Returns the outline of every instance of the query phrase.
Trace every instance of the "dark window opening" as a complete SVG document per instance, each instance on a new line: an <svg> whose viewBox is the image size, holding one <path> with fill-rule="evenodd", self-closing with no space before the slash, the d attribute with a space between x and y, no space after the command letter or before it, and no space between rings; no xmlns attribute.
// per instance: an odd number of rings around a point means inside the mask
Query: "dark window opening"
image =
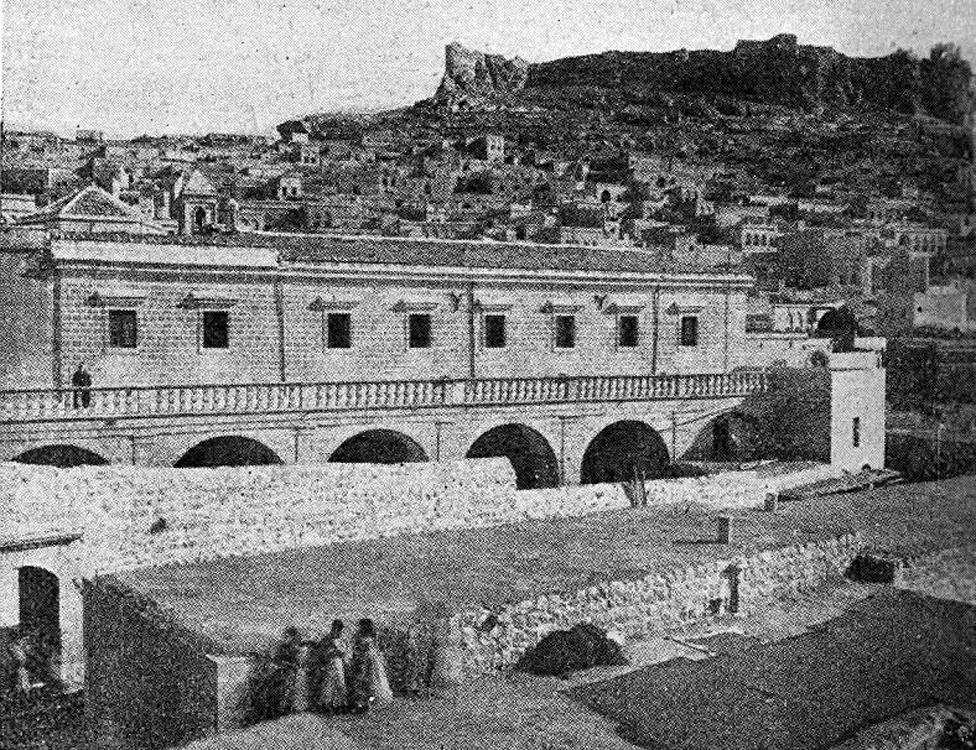
<svg viewBox="0 0 976 750"><path fill-rule="evenodd" d="M490 315L486 315L484 320L485 330L485 344L486 348L504 348L506 345L506 319L505 315L494 314Z"/></svg>
<svg viewBox="0 0 976 750"><path fill-rule="evenodd" d="M557 315L555 318L555 347L558 349L570 349L575 347L576 330L575 321L575 316L569 315Z"/></svg>
<svg viewBox="0 0 976 750"><path fill-rule="evenodd" d="M861 438L861 421L859 417L854 417L852 420L852 446L856 448L860 446Z"/></svg>
<svg viewBox="0 0 976 750"><path fill-rule="evenodd" d="M697 346L699 335L699 322L697 316L683 316L681 319L680 332L680 344L683 346Z"/></svg>
<svg viewBox="0 0 976 750"><path fill-rule="evenodd" d="M137 347L137 316L134 310L110 310L108 314L109 334L109 346L115 348L133 349Z"/></svg>
<svg viewBox="0 0 976 750"><path fill-rule="evenodd" d="M430 314L422 313L410 314L408 320L408 344L409 348L429 348L431 345L431 318Z"/></svg>
<svg viewBox="0 0 976 750"><path fill-rule="evenodd" d="M638 346L639 334L639 324L638 317L634 315L621 315L618 320L618 345L622 348L633 348Z"/></svg>
<svg viewBox="0 0 976 750"><path fill-rule="evenodd" d="M351 347L351 313L328 313L327 318L327 347L331 349L346 349Z"/></svg>
<svg viewBox="0 0 976 750"><path fill-rule="evenodd" d="M203 314L203 348L227 349L229 345L229 314L225 311L205 311Z"/></svg>

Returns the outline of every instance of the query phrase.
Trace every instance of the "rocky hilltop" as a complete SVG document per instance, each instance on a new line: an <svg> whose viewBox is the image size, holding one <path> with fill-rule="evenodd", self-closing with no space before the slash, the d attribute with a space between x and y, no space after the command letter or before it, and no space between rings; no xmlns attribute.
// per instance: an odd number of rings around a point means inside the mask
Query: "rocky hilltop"
<svg viewBox="0 0 976 750"><path fill-rule="evenodd" d="M698 97L710 103L750 102L812 111L826 107L867 107L913 114L926 114L961 125L971 107L973 88L969 66L950 45L937 45L926 59L901 50L887 56L870 58L849 57L829 47L799 44L796 35L782 34L768 40L739 42L732 51L608 52L535 64L469 50L457 43L447 46L445 74L433 101L454 108L490 108L507 102L544 108L559 108L587 98L623 106L656 105L663 94Z"/></svg>
<svg viewBox="0 0 976 750"><path fill-rule="evenodd" d="M436 102L455 108L488 106L506 102L524 87L528 78L529 63L519 57L508 59L500 55L492 55L469 49L455 42L445 48L445 72L434 98Z"/></svg>

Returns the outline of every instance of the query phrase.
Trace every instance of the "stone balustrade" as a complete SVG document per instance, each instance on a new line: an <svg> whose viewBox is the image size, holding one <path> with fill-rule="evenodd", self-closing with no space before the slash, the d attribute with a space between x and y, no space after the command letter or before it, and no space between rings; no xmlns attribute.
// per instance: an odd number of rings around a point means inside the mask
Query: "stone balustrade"
<svg viewBox="0 0 976 750"><path fill-rule="evenodd" d="M501 405L742 397L766 389L767 377L762 370L719 374L620 376L588 376L449 380L191 385L179 386L147 386L89 389L84 393L70 389L0 391L0 420L7 422L57 421L67 419L99 419L206 414L274 413Z"/></svg>

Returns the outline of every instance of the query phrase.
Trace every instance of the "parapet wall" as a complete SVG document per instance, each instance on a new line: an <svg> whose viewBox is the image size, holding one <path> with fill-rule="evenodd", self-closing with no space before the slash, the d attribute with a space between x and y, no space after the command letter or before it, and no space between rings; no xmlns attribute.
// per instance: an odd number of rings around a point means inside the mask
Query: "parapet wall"
<svg viewBox="0 0 976 750"><path fill-rule="evenodd" d="M0 515L7 534L35 535L41 530L82 532L78 575L283 550L411 533L489 526L531 519L585 515L592 512L629 507L631 486L608 484L516 491L514 473L507 459L476 459L456 462L391 465L341 464L208 469L154 469L112 466L69 469L13 464L0 465ZM761 507L766 490L779 488L783 478L762 478L754 471L738 471L703 477L648 481L645 486L648 505L698 504L714 508Z"/></svg>

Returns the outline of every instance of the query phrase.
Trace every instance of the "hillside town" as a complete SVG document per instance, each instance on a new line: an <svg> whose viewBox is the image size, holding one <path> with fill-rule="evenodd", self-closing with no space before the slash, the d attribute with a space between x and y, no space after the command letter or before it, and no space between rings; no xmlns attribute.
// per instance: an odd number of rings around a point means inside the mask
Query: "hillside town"
<svg viewBox="0 0 976 750"><path fill-rule="evenodd" d="M861 329L891 337L922 330L957 335L976 333L976 301L972 281L976 266L976 170L973 159L976 125L971 114L957 125L919 116L900 125L911 139L941 138L954 144L942 183L924 185L909 178L867 186L837 180L791 187L758 178L752 164L717 160L676 147L652 148L624 132L561 149L480 126L436 128L429 124L397 129L365 118L297 119L280 123L275 137L213 133L201 136L107 139L99 132L79 129L72 139L41 132L7 132L4 140L2 216L7 226L38 227L61 233L87 232L150 235L300 234L399 237L611 248L646 254L665 264L689 264L705 269L741 267L757 279L756 293L749 301L749 328L782 332L811 331L826 312L846 306L854 311ZM867 125L848 116L826 117L824 127L840 134L862 131ZM445 84L431 104L456 118L456 96L444 98ZM789 127L782 117L769 117L766 128ZM749 118L725 117L727 129ZM448 64L460 53L454 44L448 50Z"/></svg>
<svg viewBox="0 0 976 750"><path fill-rule="evenodd" d="M958 47L938 43L926 58L901 50L879 57L853 57L785 35L739 40L730 51L612 52L533 64L448 44L440 85L416 104L370 114L298 112L269 132L116 137L85 127L62 133L0 127L0 632L0 750L131 750L499 748L863 750L972 747L976 721L976 553L976 83Z"/></svg>

